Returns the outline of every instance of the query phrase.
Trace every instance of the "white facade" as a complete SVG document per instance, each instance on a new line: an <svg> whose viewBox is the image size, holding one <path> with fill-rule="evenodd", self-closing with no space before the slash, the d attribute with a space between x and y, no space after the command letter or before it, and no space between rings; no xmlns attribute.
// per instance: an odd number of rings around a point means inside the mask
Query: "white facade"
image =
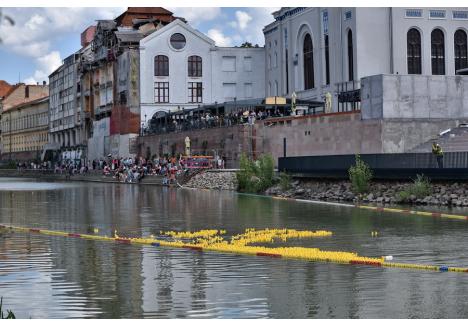
<svg viewBox="0 0 468 326"><path fill-rule="evenodd" d="M142 123L147 122L157 111L172 111L192 108L205 104L221 103L226 101L241 100L252 98L263 98L265 94L265 55L264 48L233 48L217 47L213 40L179 20L175 21L148 36L140 41L140 75L141 115ZM156 56L165 56L168 60L168 71L155 73L155 60ZM201 59L201 71L189 74L190 65L189 61L191 56L196 56ZM176 49L171 44L171 37L175 34L182 34L186 43L181 42L181 49ZM192 90L192 88L201 86L201 92Z"/></svg>
<svg viewBox="0 0 468 326"><path fill-rule="evenodd" d="M380 74L408 74L407 41L407 32L414 27L421 33L421 75L432 75L431 56L431 34L434 29L441 29L444 34L444 53L445 75L455 75L454 48L454 33L458 30L468 31L468 8L313 8L297 8L283 8L273 14L275 21L264 28L266 72L266 96L291 96L292 92L297 92L298 98L323 101L326 93L330 92L333 96L332 103L333 111L338 111L337 96L339 89L359 89L359 82L362 77ZM313 87L307 86L304 64L304 51L305 39L307 35L311 36L313 53ZM328 36L328 79L325 40Z"/></svg>

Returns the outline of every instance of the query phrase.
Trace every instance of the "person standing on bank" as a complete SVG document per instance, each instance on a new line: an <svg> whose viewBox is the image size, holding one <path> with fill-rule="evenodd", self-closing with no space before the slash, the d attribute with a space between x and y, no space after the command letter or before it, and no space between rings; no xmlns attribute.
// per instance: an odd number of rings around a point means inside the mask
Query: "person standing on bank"
<svg viewBox="0 0 468 326"><path fill-rule="evenodd" d="M438 168L443 168L443 152L441 147L438 143L434 142L433 141L432 148L432 152L436 157Z"/></svg>

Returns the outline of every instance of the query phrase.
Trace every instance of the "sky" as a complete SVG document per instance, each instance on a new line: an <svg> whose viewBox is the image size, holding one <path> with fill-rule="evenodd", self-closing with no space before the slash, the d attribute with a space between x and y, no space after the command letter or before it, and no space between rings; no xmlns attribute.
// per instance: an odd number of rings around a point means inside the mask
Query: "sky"
<svg viewBox="0 0 468 326"><path fill-rule="evenodd" d="M87 27L94 24L96 19L113 19L125 11L126 7L114 8L29 8L3 8L1 14L11 17L16 22L13 27L6 19L0 20L0 68L0 80L5 80L11 84L21 81L30 84L41 83L48 80L48 75L61 65L63 59L80 49L80 34ZM177 16L185 18L191 26L206 34L215 41L218 46L235 46L247 41L262 46L264 42L262 28L274 20L271 13L280 8L254 7L235 8L231 7L183 8L165 7Z"/></svg>

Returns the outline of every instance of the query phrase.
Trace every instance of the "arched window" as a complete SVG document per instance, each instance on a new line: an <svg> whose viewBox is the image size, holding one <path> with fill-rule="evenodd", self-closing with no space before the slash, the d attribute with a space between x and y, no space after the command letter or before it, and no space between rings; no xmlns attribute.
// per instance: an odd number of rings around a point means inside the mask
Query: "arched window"
<svg viewBox="0 0 468 326"><path fill-rule="evenodd" d="M458 30L455 32L454 41L455 64L455 73L456 71L464 68L468 68L467 43L467 33L462 30Z"/></svg>
<svg viewBox="0 0 468 326"><path fill-rule="evenodd" d="M279 92L278 81L275 81L275 94L273 95L278 96L279 96Z"/></svg>
<svg viewBox="0 0 468 326"><path fill-rule="evenodd" d="M188 58L188 76L191 77L202 77L202 58L199 56L193 55Z"/></svg>
<svg viewBox="0 0 468 326"><path fill-rule="evenodd" d="M354 80L354 68L353 63L354 65L353 54L353 40L352 31L350 30L349 29L347 37L348 49L348 80L350 81Z"/></svg>
<svg viewBox="0 0 468 326"><path fill-rule="evenodd" d="M304 79L304 88L305 90L314 88L314 70L313 51L313 47L312 40L310 34L306 34L303 45L303 57Z"/></svg>
<svg viewBox="0 0 468 326"><path fill-rule="evenodd" d="M154 75L157 76L169 76L169 60L167 56L161 55L159 55L154 57Z"/></svg>
<svg viewBox="0 0 468 326"><path fill-rule="evenodd" d="M422 74L421 53L421 37L420 33L417 29L413 28L408 31L407 36L407 62L408 74Z"/></svg>
<svg viewBox="0 0 468 326"><path fill-rule="evenodd" d="M445 65L444 36L443 32L439 29L434 29L431 34L431 52L432 74L435 75L445 75Z"/></svg>

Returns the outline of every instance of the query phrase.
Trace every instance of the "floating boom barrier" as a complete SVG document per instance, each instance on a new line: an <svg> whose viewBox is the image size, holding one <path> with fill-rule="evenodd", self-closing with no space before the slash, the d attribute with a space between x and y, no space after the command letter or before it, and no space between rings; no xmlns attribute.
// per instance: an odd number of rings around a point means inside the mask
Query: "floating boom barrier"
<svg viewBox="0 0 468 326"><path fill-rule="evenodd" d="M293 247L268 247L251 245L257 243L272 243L280 241L285 242L291 239L324 237L333 236L331 231L299 231L292 229L266 229L262 230L248 229L242 234L232 236L229 242L221 236L227 232L223 230L203 230L195 232L160 232L165 239L145 238L131 238L121 237L115 232L114 237L86 234L73 233L43 229L3 225L0 225L0 229L9 230L15 232L31 233L91 240L109 241L122 244L133 244L178 248L199 251L210 251L237 254L244 254L276 258L302 259L311 261L379 267L447 272L468 272L468 268L402 263L387 262L383 257L375 258L358 256L356 253L335 251L323 251L317 248Z"/></svg>
<svg viewBox="0 0 468 326"><path fill-rule="evenodd" d="M353 208L358 208L377 211L380 212L388 212L406 214L416 215L429 217L442 218L462 220L468 220L468 216L464 215L451 214L436 212L419 211L415 210L403 209L384 207L373 206L353 204L349 204L341 203L320 201L301 199L289 198L277 196L272 196L271 198L279 200L283 200L301 202L317 204L327 205L348 207Z"/></svg>

